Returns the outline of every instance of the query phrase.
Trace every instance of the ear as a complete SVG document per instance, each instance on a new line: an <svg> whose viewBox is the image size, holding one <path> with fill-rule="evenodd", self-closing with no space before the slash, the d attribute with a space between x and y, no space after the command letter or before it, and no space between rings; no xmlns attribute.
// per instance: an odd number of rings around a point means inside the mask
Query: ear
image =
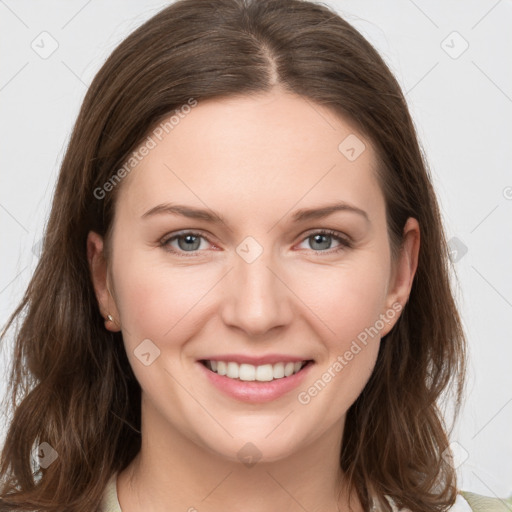
<svg viewBox="0 0 512 512"><path fill-rule="evenodd" d="M89 231L87 239L87 257L93 285L101 314L105 319L105 328L113 332L120 331L119 314L115 302L115 300L110 291L112 288L109 282L108 264L104 256L103 243L103 238L95 232ZM108 315L112 315L113 321L108 320Z"/></svg>
<svg viewBox="0 0 512 512"><path fill-rule="evenodd" d="M403 232L403 241L399 253L397 261L392 263L393 269L388 288L388 292L386 298L386 312L383 314L390 320L385 322L385 326L380 332L381 337L385 336L392 328L398 319L400 315L395 313L402 311L408 301L418 263L420 243L420 229L417 219L410 217L405 224ZM391 318L390 312L394 312Z"/></svg>

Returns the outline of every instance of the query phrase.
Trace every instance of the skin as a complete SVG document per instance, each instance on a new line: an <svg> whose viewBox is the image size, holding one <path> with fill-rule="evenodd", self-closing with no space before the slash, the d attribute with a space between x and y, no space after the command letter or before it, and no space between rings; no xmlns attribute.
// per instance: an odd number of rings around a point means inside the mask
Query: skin
<svg viewBox="0 0 512 512"><path fill-rule="evenodd" d="M417 220L410 218L404 229L404 244L398 260L392 262L385 218L385 201L375 176L376 156L371 144L352 125L326 108L276 88L268 93L199 102L121 183L115 210L111 261L105 262L102 237L90 231L87 244L91 273L101 313L113 316L114 322L106 321L106 329L122 332L128 358L142 389L142 451L118 477L118 496L123 512L177 510L266 512L270 510L301 511L349 511L345 482L338 465L345 414L364 388L375 366L381 337L389 332L400 315L396 314L308 404L299 403L297 393L308 389L351 345L357 336L397 304L406 305L417 266L420 236ZM228 397L208 382L195 362L206 355L234 353L257 355L277 352L316 360L304 384L274 401L261 404L247 403ZM140 218L150 208L167 201L212 210L224 216L225 224L164 214ZM293 222L292 217L297 209L318 207L342 200L365 211L369 219L350 211L340 211L321 219ZM202 237L189 253L184 238L166 244L185 256L174 254L159 245L159 240L183 230L199 231ZM337 148L349 134L355 134L367 147L355 161L349 161ZM143 339L151 339L161 354L147 367L133 353ZM248 235L254 238L264 251L250 264L235 251ZM240 462L237 453L249 441L260 451L261 459L251 468ZM332 229L352 240L352 247L343 247L337 239L312 237L319 229ZM360 502L352 499L352 511L362 510Z"/></svg>

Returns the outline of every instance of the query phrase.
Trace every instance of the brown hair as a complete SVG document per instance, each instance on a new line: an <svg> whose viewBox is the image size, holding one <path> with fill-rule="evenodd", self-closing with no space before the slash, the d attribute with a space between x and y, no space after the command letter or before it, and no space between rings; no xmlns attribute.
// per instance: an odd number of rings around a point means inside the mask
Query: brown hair
<svg viewBox="0 0 512 512"><path fill-rule="evenodd" d="M393 329L382 340L376 367L366 387L347 413L340 463L367 511L373 494L384 510L391 510L383 495L390 495L398 505L420 512L444 511L456 501L456 474L444 452L450 444L439 400L455 385L454 419L458 416L463 394L466 359L465 338L449 280L450 262L436 197L405 100L397 82L377 51L350 25L324 4L298 0L178 0L144 23L117 47L94 78L86 95L61 166L40 260L23 298L3 330L2 340L17 318L13 361L9 385L12 413L0 464L0 503L12 510L77 511L96 510L109 477L127 466L140 449L140 387L130 367L120 333L106 331L94 292L86 256L86 237L91 229L109 238L118 185L101 200L93 193L110 179L155 124L189 101L266 92L276 85L326 107L352 121L373 144L379 159L378 177L385 197L388 229L394 257L399 249L407 217L418 219L422 243L410 297ZM56 462L34 473L29 460L32 448L45 441L59 453Z"/></svg>

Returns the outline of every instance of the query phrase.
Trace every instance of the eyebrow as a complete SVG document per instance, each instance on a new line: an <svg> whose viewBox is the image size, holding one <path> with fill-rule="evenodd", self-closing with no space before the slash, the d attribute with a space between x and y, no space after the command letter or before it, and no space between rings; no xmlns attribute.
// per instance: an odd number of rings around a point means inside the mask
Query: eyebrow
<svg viewBox="0 0 512 512"><path fill-rule="evenodd" d="M146 211L141 217L143 219L157 215L164 214L178 215L190 218L202 220L214 223L225 223L225 219L219 214L209 209L202 209L184 205L168 203L162 203ZM339 202L315 208L299 209L293 214L292 219L295 222L303 222L309 220L316 220L324 218L338 211L343 211L355 213L362 216L369 223L371 222L367 213L363 210L355 206L345 202Z"/></svg>

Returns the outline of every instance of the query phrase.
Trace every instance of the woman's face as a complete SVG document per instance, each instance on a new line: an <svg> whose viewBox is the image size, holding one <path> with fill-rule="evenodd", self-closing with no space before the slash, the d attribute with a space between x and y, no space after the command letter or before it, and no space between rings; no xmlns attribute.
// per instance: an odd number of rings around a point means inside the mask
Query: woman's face
<svg viewBox="0 0 512 512"><path fill-rule="evenodd" d="M119 186L112 238L112 257L108 264L108 286L101 260L102 239L91 231L88 246L96 291L103 315L110 313L120 325L128 358L143 391L143 424L159 429L162 436L177 434L210 451L232 460L251 455L268 461L283 458L331 431L341 436L345 414L365 386L375 366L381 337L390 331L407 299L416 267L419 233L415 219L408 219L404 249L399 260L391 262L383 196L375 176L376 156L371 145L353 126L321 106L294 95L276 91L255 97L240 97L200 102L169 129L150 133L146 154ZM225 361L229 377L215 374L204 366L203 360ZM293 361L313 361L294 376L280 377ZM335 204L342 207L322 212ZM267 380L250 382L256 376ZM238 369L244 378L235 378ZM222 374L223 363L216 363Z"/></svg>

